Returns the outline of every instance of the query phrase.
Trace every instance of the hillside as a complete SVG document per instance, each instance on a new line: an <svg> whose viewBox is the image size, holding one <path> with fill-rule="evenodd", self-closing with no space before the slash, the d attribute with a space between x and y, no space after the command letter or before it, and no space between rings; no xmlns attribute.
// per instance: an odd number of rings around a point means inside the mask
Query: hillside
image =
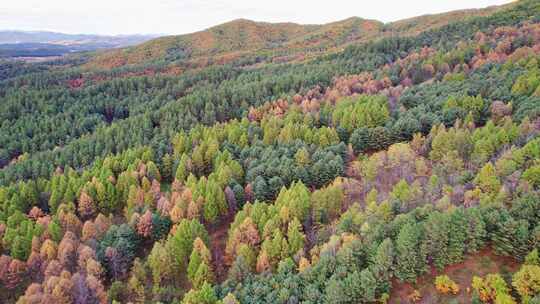
<svg viewBox="0 0 540 304"><path fill-rule="evenodd" d="M273 24L242 19L236 20L196 33L178 36L163 37L132 48L109 52L99 55L90 62L91 66L103 67L130 64L138 64L160 60L173 61L177 60L194 61L210 57L214 60L221 60L230 61L236 59L249 52L271 50L277 53L293 51L297 48L323 48L325 43L333 42L333 38L352 32L360 32L363 25L369 31L380 26L378 22L363 21L356 18L351 19L327 25L302 25L290 23Z"/></svg>
<svg viewBox="0 0 540 304"><path fill-rule="evenodd" d="M303 25L291 23L273 23L258 22L242 19L233 21L192 34L159 38L135 47L121 50L109 51L99 55L89 63L88 67L114 67L159 61L172 62L176 61L193 63L204 66L214 62L223 63L230 62L255 53L263 57L265 61L277 60L281 62L302 59L341 49L352 43L358 43L395 35L405 36L415 35L423 31L437 28L450 23L477 16L487 16L505 7L505 6L482 9L465 10L433 15L427 15L386 24L381 22L354 17L339 21L321 25Z"/></svg>
<svg viewBox="0 0 540 304"><path fill-rule="evenodd" d="M271 24L239 19L195 34L160 38L138 46L38 63L0 61L0 251L0 303L179 303L183 304L338 303L536 303L540 301L540 72L540 1L522 0L506 6L419 17L388 24L356 18L323 25Z"/></svg>
<svg viewBox="0 0 540 304"><path fill-rule="evenodd" d="M471 9L454 11L438 14L425 15L402 20L390 23L389 26L393 32L402 35L410 35L417 34L423 31L432 30L451 23L455 23L473 17L488 16L499 11L511 8L517 2L512 2L505 5L488 7L483 9Z"/></svg>

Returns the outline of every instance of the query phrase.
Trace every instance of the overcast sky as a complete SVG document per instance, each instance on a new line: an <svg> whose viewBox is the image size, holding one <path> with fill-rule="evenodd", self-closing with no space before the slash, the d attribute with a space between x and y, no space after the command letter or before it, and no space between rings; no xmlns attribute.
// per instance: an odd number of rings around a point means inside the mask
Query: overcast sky
<svg viewBox="0 0 540 304"><path fill-rule="evenodd" d="M483 7L508 3L508 0L323 0L112 0L0 0L0 29L35 30L49 30L70 33L109 34L124 34L147 33L174 34L189 33L238 18L272 22L323 23L339 20L355 16L387 22L424 14L437 13L458 9Z"/></svg>

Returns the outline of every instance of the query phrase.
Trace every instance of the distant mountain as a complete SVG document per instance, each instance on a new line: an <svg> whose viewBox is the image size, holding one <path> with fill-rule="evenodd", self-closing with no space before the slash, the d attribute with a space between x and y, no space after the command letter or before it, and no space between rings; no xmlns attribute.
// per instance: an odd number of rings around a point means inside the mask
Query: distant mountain
<svg viewBox="0 0 540 304"><path fill-rule="evenodd" d="M23 58L28 59L35 58L56 57L71 53L96 50L97 46L90 44L66 45L43 43L16 43L14 44L0 44L0 58Z"/></svg>
<svg viewBox="0 0 540 304"><path fill-rule="evenodd" d="M250 56L255 56L257 61L263 59L273 61L287 61L301 59L323 53L340 50L349 44L363 42L392 35L411 36L428 29L438 28L452 22L456 22L468 18L489 15L509 5L476 9L462 10L439 14L422 16L385 24L379 21L353 17L340 21L319 25L306 25L291 23L275 23L259 22L243 19L238 19L201 31L184 35L161 37L133 47L102 52L90 61L89 66L107 68L120 66L128 64L140 64L155 61L184 61L196 66L207 65L213 63L222 63L238 60L246 60Z"/></svg>
<svg viewBox="0 0 540 304"><path fill-rule="evenodd" d="M106 47L122 47L134 45L144 42L159 36L157 35L129 35L107 36L95 35L73 34L69 34L41 31L0 31L0 44L36 43L54 44L61 45L92 45Z"/></svg>
<svg viewBox="0 0 540 304"><path fill-rule="evenodd" d="M91 51L99 49L107 49L131 46L142 43L157 37L157 35L133 35L111 36L89 35L77 35L52 32L44 32L38 31L34 32L22 31L0 31L0 58L13 57L17 58L24 57L41 57L60 56L69 53L84 51Z"/></svg>

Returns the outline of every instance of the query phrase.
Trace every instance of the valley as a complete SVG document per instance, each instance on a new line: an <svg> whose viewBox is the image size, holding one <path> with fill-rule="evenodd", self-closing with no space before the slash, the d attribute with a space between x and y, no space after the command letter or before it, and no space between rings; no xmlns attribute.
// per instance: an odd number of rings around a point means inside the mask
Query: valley
<svg viewBox="0 0 540 304"><path fill-rule="evenodd" d="M0 43L0 57L23 57L27 60L0 59L0 295L1 303L171 303L196 304L275 303L537 303L540 299L540 2L533 0L520 0L505 5L422 16L388 23L355 17L320 25L257 22L241 18L194 33L98 47L50 45L42 49L39 42L18 43L16 52Z"/></svg>

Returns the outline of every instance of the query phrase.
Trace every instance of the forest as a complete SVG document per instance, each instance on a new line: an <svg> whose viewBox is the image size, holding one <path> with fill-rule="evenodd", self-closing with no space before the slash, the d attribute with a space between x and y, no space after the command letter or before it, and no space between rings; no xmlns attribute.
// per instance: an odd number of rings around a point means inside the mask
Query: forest
<svg viewBox="0 0 540 304"><path fill-rule="evenodd" d="M435 28L352 43L339 51L327 51L298 60L279 62L267 49L251 50L237 59L195 65L179 50L160 59L108 68L92 65L95 54L74 55L56 61L31 63L0 60L0 303L176 303L181 304L292 303L540 303L540 1L520 0L497 11L452 20ZM466 271L471 263L490 272Z"/></svg>

